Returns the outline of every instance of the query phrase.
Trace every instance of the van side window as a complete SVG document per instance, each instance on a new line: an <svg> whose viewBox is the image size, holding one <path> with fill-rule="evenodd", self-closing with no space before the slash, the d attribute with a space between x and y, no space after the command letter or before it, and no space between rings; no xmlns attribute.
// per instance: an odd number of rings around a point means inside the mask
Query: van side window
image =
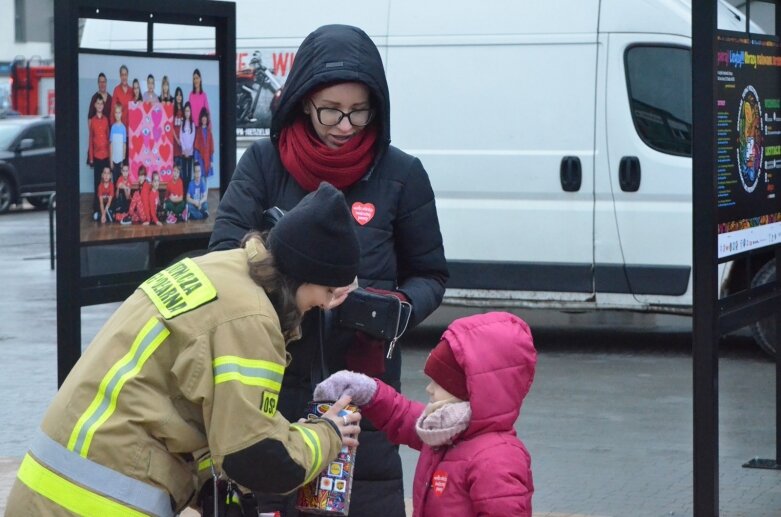
<svg viewBox="0 0 781 517"><path fill-rule="evenodd" d="M625 69L632 116L636 130L645 143L656 150L673 155L691 156L692 118L691 54L690 49L682 47L639 45L628 48L625 55Z"/></svg>

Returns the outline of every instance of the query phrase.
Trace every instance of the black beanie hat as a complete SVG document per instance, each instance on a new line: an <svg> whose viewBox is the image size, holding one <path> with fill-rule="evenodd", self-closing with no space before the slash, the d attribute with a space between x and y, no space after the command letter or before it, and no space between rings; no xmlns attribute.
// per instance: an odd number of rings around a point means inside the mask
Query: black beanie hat
<svg viewBox="0 0 781 517"><path fill-rule="evenodd" d="M300 281L331 287L339 287L349 285L357 276L360 251L357 237L349 210L343 194L329 183L323 181L316 191L310 193L280 219L271 231L268 238L270 252L274 257L276 265L281 272Z"/></svg>

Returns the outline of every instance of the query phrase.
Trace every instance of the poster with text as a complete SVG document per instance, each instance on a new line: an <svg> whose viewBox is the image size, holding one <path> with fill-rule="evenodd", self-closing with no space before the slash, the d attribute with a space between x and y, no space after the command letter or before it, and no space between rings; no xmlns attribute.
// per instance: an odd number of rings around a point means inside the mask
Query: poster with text
<svg viewBox="0 0 781 517"><path fill-rule="evenodd" d="M776 42L720 34L717 38L718 46L716 79L717 84L716 129L716 169L718 190L718 257L722 258L771 245L781 243L781 200L778 195L781 187L781 50Z"/></svg>
<svg viewBox="0 0 781 517"><path fill-rule="evenodd" d="M281 90L289 73L295 58L295 48L281 49L245 49L237 51L236 118L236 135L240 138L244 137L253 139L269 135L273 105L281 94Z"/></svg>

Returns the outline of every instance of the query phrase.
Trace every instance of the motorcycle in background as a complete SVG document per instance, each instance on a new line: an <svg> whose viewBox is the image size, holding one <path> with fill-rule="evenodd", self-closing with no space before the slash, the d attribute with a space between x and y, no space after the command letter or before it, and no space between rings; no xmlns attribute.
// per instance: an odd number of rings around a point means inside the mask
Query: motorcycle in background
<svg viewBox="0 0 781 517"><path fill-rule="evenodd" d="M254 51L248 67L237 72L237 97L236 101L237 127L256 127L269 128L271 121L271 106L277 96L281 95L281 84L271 70L263 64L260 52Z"/></svg>

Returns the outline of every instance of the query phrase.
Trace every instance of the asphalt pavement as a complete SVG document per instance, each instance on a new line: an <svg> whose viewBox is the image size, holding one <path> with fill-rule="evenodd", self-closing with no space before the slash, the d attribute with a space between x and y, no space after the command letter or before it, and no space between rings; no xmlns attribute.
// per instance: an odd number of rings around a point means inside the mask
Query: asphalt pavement
<svg viewBox="0 0 781 517"><path fill-rule="evenodd" d="M650 316L624 313L588 314L527 311L520 313L532 326L538 351L538 369L533 387L515 427L531 453L536 492L534 498L535 517L651 517L692 515L692 374L690 320L684 317ZM0 507L2 511L18 464L56 388L56 275L49 267L48 212L23 209L0 215L0 362L0 424ZM781 515L781 471L746 469L741 465L754 456L769 458L775 456L775 367L753 344L744 332L723 339L719 366L720 516L773 517ZM423 367L427 354L449 320L469 313L463 309L443 308L404 340L403 392L411 397L425 401ZM86 346L118 304L82 308L82 346ZM409 497L417 453L402 449L406 492Z"/></svg>

